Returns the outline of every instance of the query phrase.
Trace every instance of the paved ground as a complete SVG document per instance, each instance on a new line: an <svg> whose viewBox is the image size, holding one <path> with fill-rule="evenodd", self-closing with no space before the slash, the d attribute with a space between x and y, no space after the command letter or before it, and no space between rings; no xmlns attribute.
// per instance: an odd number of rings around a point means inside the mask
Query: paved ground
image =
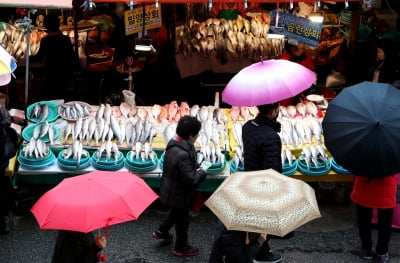
<svg viewBox="0 0 400 263"><path fill-rule="evenodd" d="M199 215L191 218L190 238L193 245L198 246L201 252L198 256L191 258L179 258L172 255L172 245L159 242L153 239L150 234L166 211L155 204L142 215L139 220L116 225L110 228L111 236L108 240L108 245L104 252L108 258L107 262L126 263L152 263L207 262L212 242L216 218L208 209L203 208ZM293 237L289 239L271 239L271 246L275 251L283 254L285 263L294 262L311 262L328 263L333 262L348 263L367 262L358 258L359 243L357 231L355 224L355 208L351 205L320 205L322 218L313 221L298 229ZM8 235L0 236L0 262L7 263L50 262L56 235L56 231L40 231L33 216L12 216L12 223L13 231ZM390 247L391 262L400 262L400 231L394 231Z"/></svg>

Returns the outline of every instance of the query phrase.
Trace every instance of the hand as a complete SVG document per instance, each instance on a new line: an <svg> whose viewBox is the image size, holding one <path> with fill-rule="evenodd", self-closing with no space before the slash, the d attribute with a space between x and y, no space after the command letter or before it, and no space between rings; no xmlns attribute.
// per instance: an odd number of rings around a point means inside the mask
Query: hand
<svg viewBox="0 0 400 263"><path fill-rule="evenodd" d="M103 236L98 235L95 239L94 241L96 245L97 246L102 249L104 249L106 246L107 241L105 237Z"/></svg>
<svg viewBox="0 0 400 263"><path fill-rule="evenodd" d="M257 239L257 243L258 242L260 246L266 241L266 235L265 233L261 233Z"/></svg>

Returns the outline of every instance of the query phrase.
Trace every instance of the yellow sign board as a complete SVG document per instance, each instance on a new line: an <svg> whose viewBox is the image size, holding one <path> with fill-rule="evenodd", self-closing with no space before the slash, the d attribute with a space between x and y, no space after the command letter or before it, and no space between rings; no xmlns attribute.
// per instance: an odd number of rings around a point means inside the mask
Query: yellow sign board
<svg viewBox="0 0 400 263"><path fill-rule="evenodd" d="M142 31L143 27L143 6L139 6L132 9L133 10L128 10L124 12L125 34L128 35L136 33ZM145 19L145 30L157 28L161 27L162 20L161 13L161 5L157 9L154 3L150 5L145 5L145 10L144 15Z"/></svg>

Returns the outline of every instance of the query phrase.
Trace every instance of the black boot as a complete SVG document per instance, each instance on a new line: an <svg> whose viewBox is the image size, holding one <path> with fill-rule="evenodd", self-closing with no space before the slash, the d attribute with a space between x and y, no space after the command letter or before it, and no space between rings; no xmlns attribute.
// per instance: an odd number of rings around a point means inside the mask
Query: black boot
<svg viewBox="0 0 400 263"><path fill-rule="evenodd" d="M4 216L1 218L0 225L0 234L6 234L10 233L10 227L9 216Z"/></svg>

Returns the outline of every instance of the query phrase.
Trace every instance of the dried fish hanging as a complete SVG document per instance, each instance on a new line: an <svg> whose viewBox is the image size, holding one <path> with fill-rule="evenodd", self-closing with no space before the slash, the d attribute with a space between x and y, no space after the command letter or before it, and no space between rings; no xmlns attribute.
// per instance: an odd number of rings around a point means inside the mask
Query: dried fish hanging
<svg viewBox="0 0 400 263"><path fill-rule="evenodd" d="M176 36L176 40L175 45L177 53L181 53L185 56L192 53L201 53L205 58L209 56L210 52L215 52L222 65L227 62L227 51L234 56L252 59L262 56L267 59L279 57L282 53L284 49L284 38L268 38L267 34L269 30L270 23L269 16L266 12L261 15L258 15L250 20L244 18L239 15L237 19L233 20L210 18L203 22L199 22L191 18L185 25L177 26L175 30Z"/></svg>

